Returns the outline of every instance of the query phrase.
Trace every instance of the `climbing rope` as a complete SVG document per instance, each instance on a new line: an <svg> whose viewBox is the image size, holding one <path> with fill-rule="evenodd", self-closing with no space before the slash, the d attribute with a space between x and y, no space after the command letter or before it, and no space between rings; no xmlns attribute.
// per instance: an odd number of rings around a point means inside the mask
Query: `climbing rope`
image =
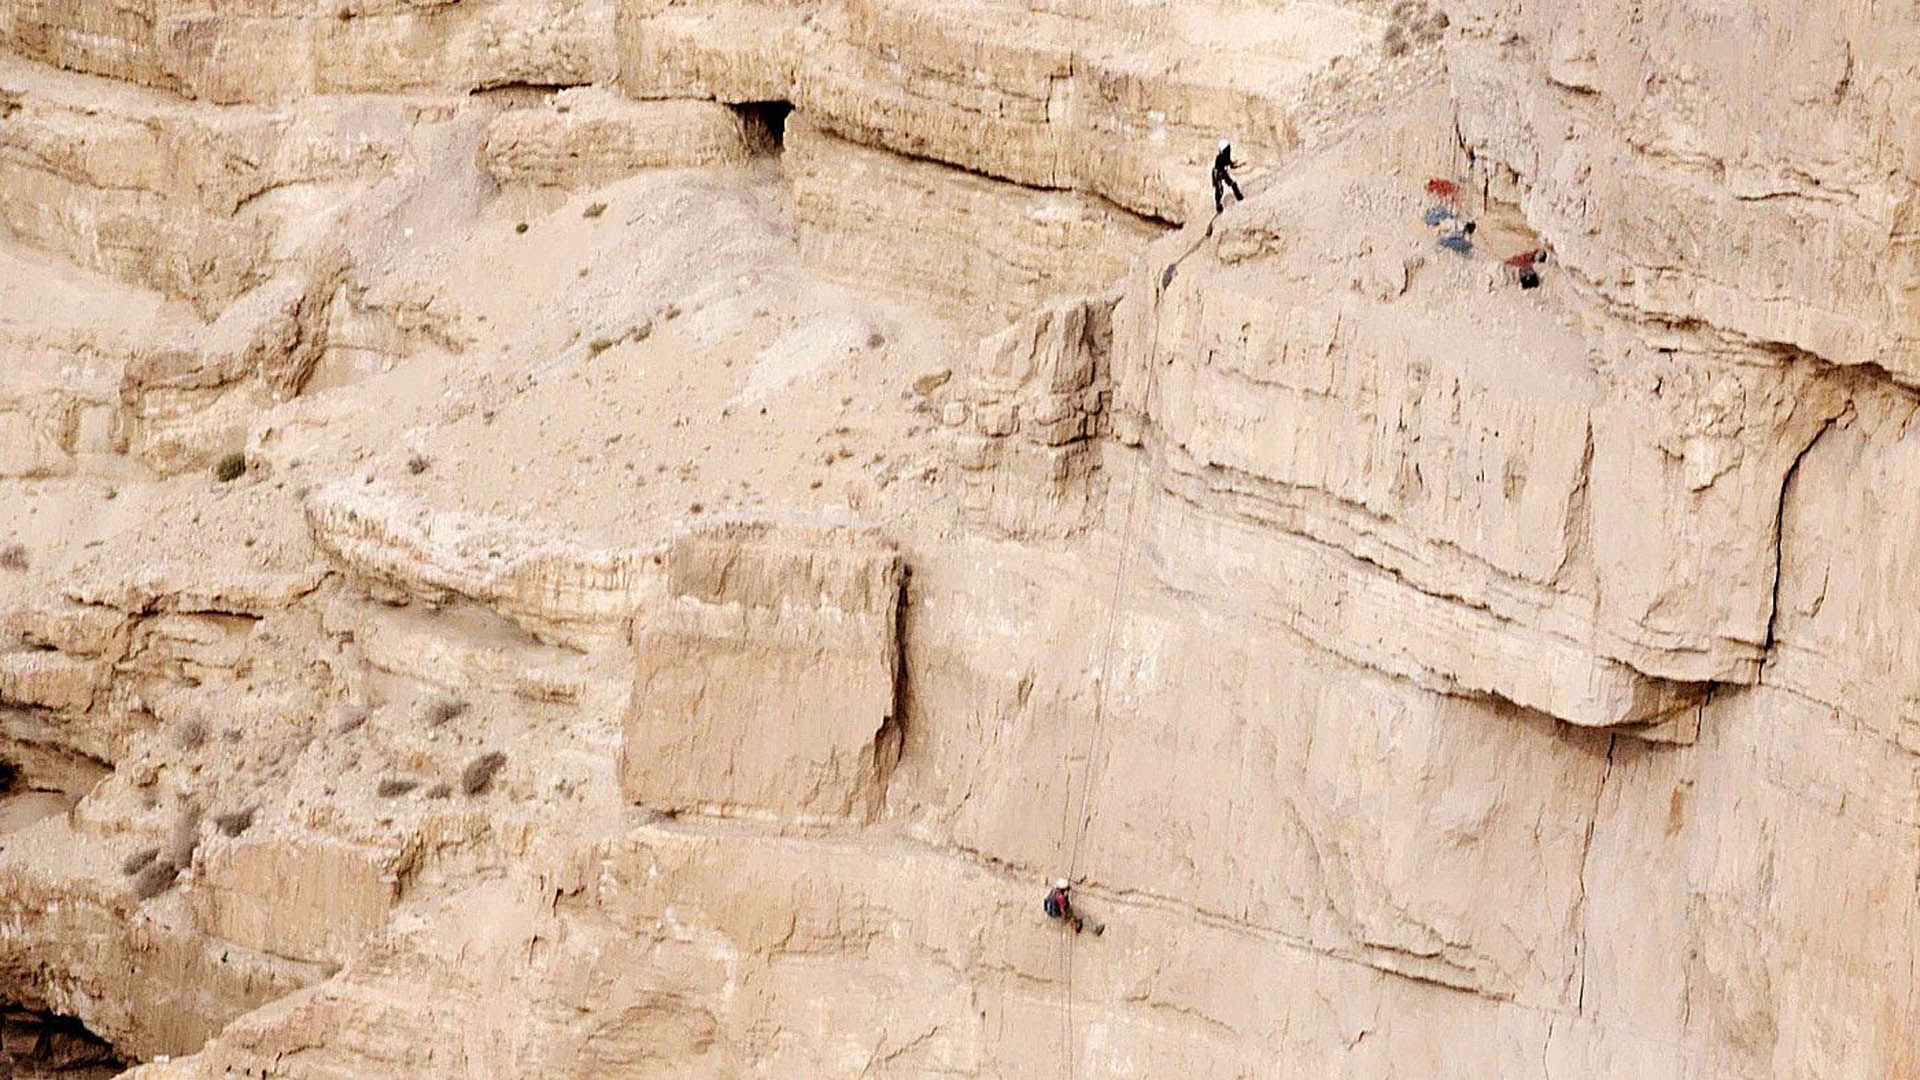
<svg viewBox="0 0 1920 1080"><path fill-rule="evenodd" d="M1067 879L1071 885L1076 879L1081 848L1090 822L1090 797L1096 771L1094 767L1100 748L1100 732L1105 715L1118 630L1123 614L1130 559L1135 547L1137 512L1142 491L1147 485L1153 453L1147 445L1144 430L1146 415L1152 404L1159 361L1159 305L1179 266L1213 234L1212 219L1200 237L1165 268L1158 281L1152 346L1147 358L1142 401L1142 441L1121 535L1121 542L1101 650L1101 659L1079 802L1077 826L1067 815L1069 800L1063 798L1061 832L1063 840L1071 833ZM1073 956L1078 933L1066 935L1062 1042L1064 1071L1070 1079L1077 1073L1073 1033Z"/></svg>

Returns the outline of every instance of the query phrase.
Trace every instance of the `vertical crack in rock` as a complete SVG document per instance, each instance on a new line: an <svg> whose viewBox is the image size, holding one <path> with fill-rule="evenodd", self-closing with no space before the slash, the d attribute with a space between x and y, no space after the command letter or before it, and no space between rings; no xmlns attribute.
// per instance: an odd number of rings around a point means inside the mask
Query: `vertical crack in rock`
<svg viewBox="0 0 1920 1080"><path fill-rule="evenodd" d="M1588 423L1583 432L1584 446L1572 489L1567 498L1561 560L1554 570L1552 580L1558 583L1564 583L1570 570L1590 561L1588 551L1592 534L1591 487L1595 442L1592 424Z"/></svg>
<svg viewBox="0 0 1920 1080"><path fill-rule="evenodd" d="M1780 585L1784 572L1784 517L1790 492L1803 461L1818 443L1835 425L1837 419L1829 418L1795 457L1782 478L1774 521L1775 563L1775 574L1771 592L1771 604L1762 648L1763 655L1770 654L1774 644L1779 612Z"/></svg>
<svg viewBox="0 0 1920 1080"><path fill-rule="evenodd" d="M1558 1017L1550 1017L1547 1030L1542 1042L1541 1061L1541 1074L1544 1080L1551 1080L1551 1069L1550 1058L1553 1033L1558 1021Z"/></svg>
<svg viewBox="0 0 1920 1080"><path fill-rule="evenodd" d="M1584 1015L1584 998L1588 957L1588 941L1587 878L1591 855L1592 844L1607 784L1612 772L1618 736L1609 734L1605 768L1596 790L1593 806L1585 832L1580 869L1578 906L1580 923L1579 940L1578 987L1576 999L1576 1015Z"/></svg>
<svg viewBox="0 0 1920 1080"><path fill-rule="evenodd" d="M906 720L910 703L909 669L907 661L908 610L911 569L903 564L899 572L900 579L895 597L890 647L893 667L893 697L891 709L882 719L873 737L873 802L878 807L886 806L889 783L904 749Z"/></svg>

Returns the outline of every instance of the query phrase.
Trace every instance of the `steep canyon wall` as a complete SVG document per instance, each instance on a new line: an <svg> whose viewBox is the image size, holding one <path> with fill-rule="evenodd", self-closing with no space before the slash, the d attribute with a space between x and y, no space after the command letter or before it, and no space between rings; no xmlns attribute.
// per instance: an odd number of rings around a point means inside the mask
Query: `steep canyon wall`
<svg viewBox="0 0 1920 1080"><path fill-rule="evenodd" d="M1 993L11 1005L78 1018L146 1076L551 1076L1897 1076L1920 1071L1920 640L1912 610L1915 469L1913 19L1884 5L1741 12L1688 2L1207 3L667 0L0 0L0 603ZM1479 229L1471 258L1438 247L1424 223L1430 177L1454 178ZM1249 198L1212 215L1205 171L1218 137L1233 137ZM1040 914L1046 880L1065 874L1100 934L1073 934ZM1541 288L1517 289L1502 258L1539 248Z"/></svg>

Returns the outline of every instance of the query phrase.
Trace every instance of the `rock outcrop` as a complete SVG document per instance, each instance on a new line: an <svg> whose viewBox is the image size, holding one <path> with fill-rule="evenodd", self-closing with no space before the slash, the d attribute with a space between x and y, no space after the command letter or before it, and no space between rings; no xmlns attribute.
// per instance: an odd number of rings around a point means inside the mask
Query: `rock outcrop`
<svg viewBox="0 0 1920 1080"><path fill-rule="evenodd" d="M823 132L802 116L789 123L783 166L791 180L801 251L812 263L845 279L892 285L898 292L931 301L957 320L993 330L1043 302L1105 287L1124 272L1135 250L1160 232L1145 221L1085 195L1034 190L858 146Z"/></svg>
<svg viewBox="0 0 1920 1080"><path fill-rule="evenodd" d="M886 778L899 754L899 613L902 567L898 554L874 537L839 530L740 525L681 538L666 553L667 594L633 630L635 679L621 754L622 790L638 804L670 812L762 815L801 820L870 818L883 802Z"/></svg>
<svg viewBox="0 0 1920 1080"><path fill-rule="evenodd" d="M649 168L672 166L706 166L746 160L756 149L739 115L721 105L692 101L629 102L599 89L580 89L557 94L546 108L508 110L490 122L481 150L484 168L499 184L573 188L594 187Z"/></svg>

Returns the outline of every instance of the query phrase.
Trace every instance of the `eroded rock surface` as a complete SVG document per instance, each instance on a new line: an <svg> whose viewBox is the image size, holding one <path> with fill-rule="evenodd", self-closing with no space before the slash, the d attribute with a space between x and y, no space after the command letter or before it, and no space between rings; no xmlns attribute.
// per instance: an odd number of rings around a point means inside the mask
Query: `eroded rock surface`
<svg viewBox="0 0 1920 1080"><path fill-rule="evenodd" d="M1754 12L1548 0L1136 3L892 0L0 1L0 756L0 1055L149 1077L288 1076L1901 1076L1920 1071L1920 639L1908 594L1916 559L1910 18L1822 3ZM1214 215L1206 166L1231 137L1248 197ZM1044 883L1064 874L1098 936L1044 918ZM1475 219L1470 253L1435 243L1447 213Z"/></svg>

